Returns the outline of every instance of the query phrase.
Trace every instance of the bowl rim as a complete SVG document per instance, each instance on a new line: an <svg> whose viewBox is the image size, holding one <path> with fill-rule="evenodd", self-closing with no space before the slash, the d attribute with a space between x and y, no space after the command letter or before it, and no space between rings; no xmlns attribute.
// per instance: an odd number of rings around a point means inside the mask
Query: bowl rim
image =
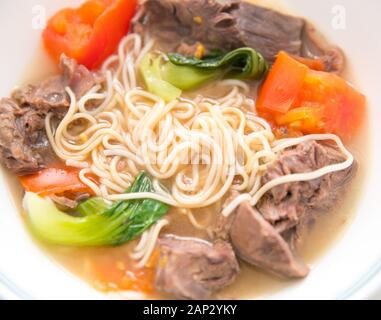
<svg viewBox="0 0 381 320"><path fill-rule="evenodd" d="M334 293L333 299L337 300L358 299L369 299L374 298L375 293L381 289L381 257L368 265L367 266L366 270L359 274L349 283L341 287L342 291ZM0 299L25 299L30 300L39 299L22 288L22 284L18 283L16 277L12 277L0 269ZM368 133L374 140L374 131ZM276 299L271 296L267 297L263 299ZM361 211L356 212L356 216L360 216ZM375 161L376 158L372 156L372 161ZM350 226L354 225L354 222L350 222ZM367 185L370 183L367 177ZM347 233L348 229L344 232ZM0 181L1 184L4 181Z"/></svg>
<svg viewBox="0 0 381 320"><path fill-rule="evenodd" d="M363 300L372 298L372 296L381 285L381 258L362 276L350 286L338 295L334 300L347 300L356 299ZM9 300L37 300L31 295L25 291L17 285L3 273L0 270L0 299ZM260 298L254 300L266 300ZM273 300L270 296L269 300Z"/></svg>

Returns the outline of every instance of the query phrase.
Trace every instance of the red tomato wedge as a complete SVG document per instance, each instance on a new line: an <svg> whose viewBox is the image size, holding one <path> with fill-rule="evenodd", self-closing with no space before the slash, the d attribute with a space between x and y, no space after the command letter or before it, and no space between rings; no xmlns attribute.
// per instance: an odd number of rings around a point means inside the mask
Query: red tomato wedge
<svg viewBox="0 0 381 320"><path fill-rule="evenodd" d="M315 120L319 122L317 131L334 133L345 139L349 139L354 133L360 125L364 117L366 101L365 96L358 92L349 84L346 81L335 74L315 71L310 71L307 75L302 89L295 104L310 109L316 113ZM311 128L306 128L303 121L300 129L305 132L312 132L318 126Z"/></svg>
<svg viewBox="0 0 381 320"><path fill-rule="evenodd" d="M325 71L326 69L326 67L324 63L321 59L310 59L302 57L296 56L292 56L295 60L305 65L309 68L313 70L320 71Z"/></svg>
<svg viewBox="0 0 381 320"><path fill-rule="evenodd" d="M296 61L284 52L280 52L275 62L270 71L266 80L261 88L256 107L257 107L258 111L274 113L274 112L285 113L292 107L303 85L304 79L308 71L308 67Z"/></svg>
<svg viewBox="0 0 381 320"><path fill-rule="evenodd" d="M282 51L278 57L259 93L257 109L260 114L279 126L285 126L294 131L298 131L305 134L316 133L333 133L345 140L350 139L361 125L366 111L366 100L364 95L360 93L346 81L335 74L326 72L311 70L305 65L293 59Z"/></svg>
<svg viewBox="0 0 381 320"><path fill-rule="evenodd" d="M47 26L43 33L43 40L46 48L53 58L58 61L62 53L74 59L79 63L84 65L90 69L98 68L104 60L115 51L122 37L126 35L129 29L130 22L135 13L137 4L137 0L89 0L77 9L68 8L60 10L52 17L48 21Z"/></svg>
<svg viewBox="0 0 381 320"><path fill-rule="evenodd" d="M79 169L65 166L60 164L57 164L53 166L42 170L35 174L23 176L19 178L22 185L27 192L33 192L43 196L62 194L66 192L75 193L84 192L93 194L93 191L86 185L79 180Z"/></svg>

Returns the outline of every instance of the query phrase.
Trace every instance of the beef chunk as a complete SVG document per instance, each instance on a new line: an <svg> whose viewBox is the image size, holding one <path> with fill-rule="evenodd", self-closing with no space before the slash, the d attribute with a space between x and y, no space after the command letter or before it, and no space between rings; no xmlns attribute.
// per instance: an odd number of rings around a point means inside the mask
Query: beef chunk
<svg viewBox="0 0 381 320"><path fill-rule="evenodd" d="M43 120L40 115L31 109L25 110L19 107L16 101L12 99L5 98L0 100L0 155L2 163L9 169L16 173L27 173L35 171L42 167L44 161L44 157L40 152L48 146L46 138L43 132Z"/></svg>
<svg viewBox="0 0 381 320"><path fill-rule="evenodd" d="M236 28L240 33L240 37L243 45L255 48L262 53L266 60L273 61L277 54L282 50L295 55L300 55L300 49L302 44L301 35L304 25L303 19L281 14L275 11L250 4L251 3L242 2L238 11L234 12L234 16L237 22Z"/></svg>
<svg viewBox="0 0 381 320"><path fill-rule="evenodd" d="M62 71L62 74L58 76L54 76L43 81L37 85L29 85L17 90L13 94L13 98L22 106L29 107L31 106L36 109L41 113L46 113L50 111L65 113L70 103L65 87L70 87L73 91L77 98L80 98L96 84L94 74L89 71L85 66L76 64L76 61L67 57L62 54L60 66Z"/></svg>
<svg viewBox="0 0 381 320"><path fill-rule="evenodd" d="M333 207L342 196L346 186L353 177L356 167L356 163L348 169L332 173L311 181L290 183L277 186L266 193L255 209L247 203L243 203L228 217L220 217L214 232L215 238L231 242L238 257L267 271L286 277L305 277L308 273L308 268L296 256L294 251L301 229L317 218L318 214L326 211ZM328 165L334 164L344 161L344 155L332 145L311 141L300 144L296 147L285 150L276 162L270 166L262 179L262 185L274 179L288 174L305 173L317 170ZM239 193L232 193L231 198L226 201L230 201Z"/></svg>
<svg viewBox="0 0 381 320"><path fill-rule="evenodd" d="M324 64L327 71L333 72L338 74L342 73L345 67L345 55L343 51L338 47L330 45L324 38L318 30L309 22L305 22L302 34L302 45L301 49L300 56L312 59L320 59Z"/></svg>
<svg viewBox="0 0 381 320"><path fill-rule="evenodd" d="M230 239L237 256L253 265L282 276L293 278L304 277L309 273L308 267L296 257L285 240L281 236L270 223L266 221L258 211L251 207L249 203L242 203L238 208L234 214L234 219L232 222L230 230Z"/></svg>
<svg viewBox="0 0 381 320"><path fill-rule="evenodd" d="M79 203L76 201L68 198L64 196L51 195L49 199L53 200L57 207L63 211L68 211L74 209L78 206Z"/></svg>
<svg viewBox="0 0 381 320"><path fill-rule="evenodd" d="M50 147L46 134L44 122L46 115L51 111L57 120L62 119L68 108L70 103L65 87L69 86L79 99L87 91L96 84L96 80L93 74L83 66L79 65L73 60L63 56L61 62L63 74L59 76L55 76L44 81L37 85L29 85L17 90L13 93L12 98L0 99L0 162L4 164L7 169L17 174L26 174L35 172L43 168L54 159L54 155Z"/></svg>
<svg viewBox="0 0 381 320"><path fill-rule="evenodd" d="M169 50L175 50L180 43L191 45L198 41L202 43L209 49L219 48L229 50L245 46L251 47L259 51L268 61L273 62L279 51L283 50L294 55L311 58L322 59L329 71L341 72L344 66L344 55L340 50L328 44L326 40L304 19L282 14L276 11L238 0L145 0L140 13L134 21L134 28L136 32L148 31L162 42L169 46Z"/></svg>
<svg viewBox="0 0 381 320"><path fill-rule="evenodd" d="M98 73L90 72L85 66L77 64L75 60L69 58L63 55L61 58L61 68L63 71L62 79L65 86L69 86L73 91L77 98L78 99L84 95L95 85L103 81L104 80L102 74Z"/></svg>
<svg viewBox="0 0 381 320"><path fill-rule="evenodd" d="M291 229L300 226L300 222L310 218L314 218L314 214L332 208L342 194L345 187L352 178L356 170L356 163L349 168L345 170L329 174L317 179L311 181L290 183L281 185L272 189L265 195L257 206L258 209L267 221L271 223L280 233L286 233ZM311 172L326 166L338 163L344 161L344 157L342 153L333 146L328 144L321 144L314 141L310 141L299 145L295 148L285 150L278 160L268 169L262 180L262 185L278 177L290 174Z"/></svg>
<svg viewBox="0 0 381 320"><path fill-rule="evenodd" d="M237 256L250 264L283 277L297 278L306 276L309 272L308 267L296 257L292 249L279 232L255 209L249 205L249 203L244 202L231 214L227 218L222 215L218 218L216 226L213 231L214 238L230 242ZM240 193L233 191L225 202L229 203Z"/></svg>
<svg viewBox="0 0 381 320"><path fill-rule="evenodd" d="M88 193L84 193L78 192L74 193L74 198L72 192L70 192L70 197L68 197L65 193L59 196L55 195L50 195L50 199L54 201L55 205L62 211L67 212L72 215L74 209L81 203L87 200L92 196Z"/></svg>
<svg viewBox="0 0 381 320"><path fill-rule="evenodd" d="M31 106L35 109L37 109L42 113L46 113L53 109L63 112L69 107L69 99L65 90L62 80L62 76L56 76L46 80L42 82L38 85L28 85L15 91L12 96L17 102L20 106L24 106L27 108Z"/></svg>
<svg viewBox="0 0 381 320"><path fill-rule="evenodd" d="M167 236L159 239L160 257L155 280L156 288L160 291L174 294L176 297L184 299L204 299L208 298L216 291L232 283L237 275L239 268L235 255L230 245L226 242L218 241L214 244L200 240Z"/></svg>
<svg viewBox="0 0 381 320"><path fill-rule="evenodd" d="M211 230L212 238L215 239L219 239L225 241L230 241L230 233L231 227L234 221L236 211L226 217L224 215L220 214L217 218L215 224L212 228ZM226 200L224 202L224 206L231 203L236 197L240 195L241 194L237 191L230 191L228 197L224 199Z"/></svg>

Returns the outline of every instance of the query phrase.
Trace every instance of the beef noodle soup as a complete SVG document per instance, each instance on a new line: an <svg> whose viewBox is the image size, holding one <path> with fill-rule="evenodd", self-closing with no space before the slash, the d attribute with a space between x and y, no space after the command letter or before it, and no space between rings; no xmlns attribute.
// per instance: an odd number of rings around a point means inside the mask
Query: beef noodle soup
<svg viewBox="0 0 381 320"><path fill-rule="evenodd" d="M54 66L60 65L56 75L46 77L46 70L39 70L31 76L33 84L22 85L7 98L0 99L0 157L28 227L36 240L48 253L99 290L132 298L250 298L278 290L308 276L311 264L343 230L352 217L364 172L362 159L366 153L364 125L366 112L365 97L349 83L342 50L326 41L308 21L251 3L241 1L148 0L137 3L131 0L115 0L96 3L89 1L78 9L60 11L50 19L43 33L44 50Z"/></svg>

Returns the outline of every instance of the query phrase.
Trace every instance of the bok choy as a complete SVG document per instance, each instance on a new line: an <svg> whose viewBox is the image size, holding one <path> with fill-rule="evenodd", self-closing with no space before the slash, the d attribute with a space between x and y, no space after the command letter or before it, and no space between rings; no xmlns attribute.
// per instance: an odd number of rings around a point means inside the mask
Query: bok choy
<svg viewBox="0 0 381 320"><path fill-rule="evenodd" d="M162 57L149 53L144 56L140 64L139 68L147 87L148 91L163 98L163 99L167 101L171 101L181 96L181 90L167 81L163 80L160 68Z"/></svg>
<svg viewBox="0 0 381 320"><path fill-rule="evenodd" d="M27 217L30 227L35 235L41 239L56 244L74 246L90 246L119 245L134 239L140 235L166 214L169 208L167 204L151 199L145 199L121 201L109 206L102 198L93 198L86 201L79 206L77 210L82 216L76 217L67 214L57 209L54 203L33 193L26 193L24 200L24 206L28 215ZM151 180L145 173L141 173L127 192L129 193L154 192Z"/></svg>
<svg viewBox="0 0 381 320"><path fill-rule="evenodd" d="M194 57L186 56L176 53L170 53L166 55L159 55L152 53L147 53L139 67L149 91L162 97L164 100L169 101L180 96L182 91L195 89L209 81L221 78L250 79L258 80L265 76L269 68L268 64L261 54L250 48L240 48L227 53L215 50L201 59Z"/></svg>

